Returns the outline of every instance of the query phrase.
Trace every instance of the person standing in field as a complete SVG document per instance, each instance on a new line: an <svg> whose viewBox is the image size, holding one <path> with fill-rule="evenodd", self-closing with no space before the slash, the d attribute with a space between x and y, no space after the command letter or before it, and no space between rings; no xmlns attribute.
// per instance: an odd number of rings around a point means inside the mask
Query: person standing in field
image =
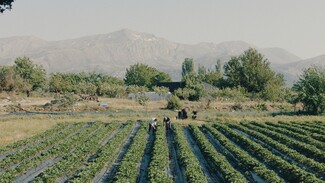
<svg viewBox="0 0 325 183"><path fill-rule="evenodd" d="M163 123L165 127L166 130L168 131L169 130L171 126L171 122L170 118L166 116L166 117L163 118Z"/></svg>
<svg viewBox="0 0 325 183"><path fill-rule="evenodd" d="M155 133L157 126L157 118L152 118L149 122L149 128L148 132L152 131L150 130L152 129Z"/></svg>

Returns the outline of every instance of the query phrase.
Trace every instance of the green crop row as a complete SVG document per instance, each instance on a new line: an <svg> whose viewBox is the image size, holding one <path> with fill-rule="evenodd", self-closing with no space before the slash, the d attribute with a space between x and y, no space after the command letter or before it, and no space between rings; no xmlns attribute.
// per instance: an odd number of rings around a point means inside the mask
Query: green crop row
<svg viewBox="0 0 325 183"><path fill-rule="evenodd" d="M75 169L81 166L85 161L86 156L95 152L100 146L100 142L106 134L110 132L111 128L108 128L103 125L105 124L99 123L95 123L90 127L92 130L88 132L90 133L90 137L87 139L77 144L75 149L63 155L62 159L47 169L36 177L33 181L34 182L53 182L59 177L65 175L63 174L71 175L71 173L73 173Z"/></svg>
<svg viewBox="0 0 325 183"><path fill-rule="evenodd" d="M175 135L176 142L177 148L178 146L178 151L177 153L180 164L184 167L185 171L185 174L187 182L197 182L204 183L208 182L208 181L202 170L202 169L198 160L194 154L189 146L189 145L183 131L182 127L177 125L173 125L173 131Z"/></svg>
<svg viewBox="0 0 325 183"><path fill-rule="evenodd" d="M269 166L286 180L290 182L322 182L321 180L316 178L314 174L306 172L299 167L286 161L279 157L275 155L270 151L259 144L253 141L233 130L225 125L218 123L214 124L214 126L217 130L221 131L226 137L231 139L235 143L255 157Z"/></svg>
<svg viewBox="0 0 325 183"><path fill-rule="evenodd" d="M7 181L11 181L15 178L14 177L18 176L23 173L32 168L35 167L43 161L53 157L58 156L58 154L63 155L69 152L74 148L80 143L81 143L89 138L89 133L94 129L90 128L85 128L79 132L69 138L68 139L57 144L41 154L40 156L36 156L32 158L27 161L23 161L19 163L19 165L12 169L10 169L6 171L1 175L0 175L3 179L5 176Z"/></svg>
<svg viewBox="0 0 325 183"><path fill-rule="evenodd" d="M294 140L293 139L288 137L285 135L275 132L269 130L265 128L263 128L262 124L260 124L255 122L251 124L246 123L244 124L243 122L243 125L251 129L262 133L281 143L286 145L291 148L294 149L300 153L306 155L306 156L315 160L322 163L325 163L325 153L322 151L311 145L301 142Z"/></svg>
<svg viewBox="0 0 325 183"><path fill-rule="evenodd" d="M277 127L286 129L300 134L309 136L316 140L320 141L324 143L325 143L325 136L310 132L300 128L292 125L291 123L285 122L280 122L276 124L276 128ZM273 125L274 127L275 125L275 124Z"/></svg>
<svg viewBox="0 0 325 183"><path fill-rule="evenodd" d="M316 127L312 127L301 123L296 122L292 122L290 123L294 125L292 126L295 126L311 132L314 133L320 134L321 135L325 135L325 132L323 128Z"/></svg>
<svg viewBox="0 0 325 183"><path fill-rule="evenodd" d="M308 167L318 173L321 174L325 175L325 164L323 163L316 162L316 161L301 154L294 150L287 147L287 146L280 143L267 136L253 130L248 129L248 128L241 125L232 124L228 126L230 126L239 130L267 144L273 148L274 148L287 156L304 165Z"/></svg>
<svg viewBox="0 0 325 183"><path fill-rule="evenodd" d="M214 171L218 172L217 171L221 173L225 182L237 182L237 183L241 182L243 183L248 182L244 176L241 173L234 169L234 168L228 161L225 156L216 151L212 144L207 140L205 136L198 128L198 127L191 125L189 125L190 130L192 133L199 147L209 163L213 165Z"/></svg>
<svg viewBox="0 0 325 183"><path fill-rule="evenodd" d="M129 122L111 139L108 142L98 153L96 158L89 162L87 162L85 167L72 178L69 182L91 182L91 181L102 169L107 163L110 164L112 163L118 154L123 143L121 142L125 141L132 128L132 126L130 122Z"/></svg>
<svg viewBox="0 0 325 183"><path fill-rule="evenodd" d="M114 179L114 182L119 182L123 183L128 182L136 182L140 170L138 166L144 154L144 153L146 146L147 138L148 138L146 126L145 124L142 124L132 141L132 142L129 148L123 158L118 168L116 175Z"/></svg>
<svg viewBox="0 0 325 183"><path fill-rule="evenodd" d="M167 170L169 166L169 154L167 140L165 133L165 129L163 128L158 128L155 134L155 139L152 153L152 157L149 165L148 172L148 182L165 182L163 183L173 182L173 180L168 174Z"/></svg>
<svg viewBox="0 0 325 183"><path fill-rule="evenodd" d="M278 176L274 171L267 169L267 167L254 158L250 156L247 152L243 150L238 147L221 133L214 128L210 126L206 125L202 126L209 131L219 143L225 147L233 156L240 161L241 166L244 166L245 171L252 171L260 177L267 182L275 182L273 183L286 182Z"/></svg>
<svg viewBox="0 0 325 183"><path fill-rule="evenodd" d="M48 130L44 132L29 138L24 139L8 145L0 148L0 154L2 154L13 149L17 148L22 147L28 144L43 140L43 139L48 138L52 135L60 131L61 131L69 126L68 123L60 123L55 127Z"/></svg>
<svg viewBox="0 0 325 183"><path fill-rule="evenodd" d="M70 126L69 129L63 131L56 134L50 138L47 139L37 144L36 144L7 156L7 157L0 161L0 168L3 169L7 169L9 166L22 161L27 158L29 158L38 153L44 150L44 149L57 143L68 136L72 133L80 129L83 125L84 124L77 124Z"/></svg>
<svg viewBox="0 0 325 183"><path fill-rule="evenodd" d="M264 127L271 130L288 136L298 140L305 143L312 145L318 148L319 149L324 151L325 149L325 143L323 143L310 137L310 136L305 135L290 131L291 130L283 129L278 127L277 124L272 123L268 122L265 123L269 126L263 125L263 127Z"/></svg>
<svg viewBox="0 0 325 183"><path fill-rule="evenodd" d="M303 126L306 126L319 129L325 130L325 123L320 121L311 121L297 122L293 121L290 123L295 124L303 124Z"/></svg>

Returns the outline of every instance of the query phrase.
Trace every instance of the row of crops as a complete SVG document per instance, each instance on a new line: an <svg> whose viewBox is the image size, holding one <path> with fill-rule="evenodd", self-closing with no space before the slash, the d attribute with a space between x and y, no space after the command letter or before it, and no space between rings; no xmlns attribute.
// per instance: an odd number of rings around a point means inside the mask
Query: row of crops
<svg viewBox="0 0 325 183"><path fill-rule="evenodd" d="M248 122L238 124L230 123L209 122L201 126L193 125L179 125L174 123L171 130L166 131L161 125L156 132L148 131L147 122L136 121L104 123L100 122L78 123L65 123L38 135L0 148L0 182L151 182L295 182L325 182L325 124L321 122L307 122L303 123L293 122L264 123Z"/></svg>

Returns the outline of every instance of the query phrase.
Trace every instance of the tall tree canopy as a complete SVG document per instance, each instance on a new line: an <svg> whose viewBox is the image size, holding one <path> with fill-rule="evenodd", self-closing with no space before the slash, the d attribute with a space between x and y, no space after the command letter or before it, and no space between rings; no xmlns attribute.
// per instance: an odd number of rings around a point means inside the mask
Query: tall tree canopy
<svg viewBox="0 0 325 183"><path fill-rule="evenodd" d="M157 69L141 63L137 63L137 64L132 65L126 70L125 79L124 77L125 84L130 85L147 86L145 87L151 88L157 84L159 82L169 82L171 81L171 77L167 74L163 72L158 71Z"/></svg>
<svg viewBox="0 0 325 183"><path fill-rule="evenodd" d="M15 70L18 75L26 82L31 85L32 89L34 90L38 88L42 88L45 84L46 80L46 72L43 66L33 64L33 62L27 57L20 57L15 60Z"/></svg>
<svg viewBox="0 0 325 183"><path fill-rule="evenodd" d="M238 57L233 57L224 65L226 81L230 87L235 87L240 86L246 89L248 92L257 94L265 99L273 100L279 95L284 84L283 76L274 72L270 68L268 60L261 54L255 49L250 48ZM272 87L272 91L268 90Z"/></svg>
<svg viewBox="0 0 325 183"><path fill-rule="evenodd" d="M313 114L317 114L324 113L325 111L325 68L318 68L314 66L314 67L309 68L304 70L303 74L302 75L296 83L294 84L293 89L298 92L297 101L301 101L304 105L304 109L309 112Z"/></svg>
<svg viewBox="0 0 325 183"><path fill-rule="evenodd" d="M0 0L0 13L2 13L7 9L11 9L12 5L12 3L15 1L13 0Z"/></svg>
<svg viewBox="0 0 325 183"><path fill-rule="evenodd" d="M194 71L194 67L193 58L185 58L184 62L182 64L182 76L183 78L188 74L196 72Z"/></svg>

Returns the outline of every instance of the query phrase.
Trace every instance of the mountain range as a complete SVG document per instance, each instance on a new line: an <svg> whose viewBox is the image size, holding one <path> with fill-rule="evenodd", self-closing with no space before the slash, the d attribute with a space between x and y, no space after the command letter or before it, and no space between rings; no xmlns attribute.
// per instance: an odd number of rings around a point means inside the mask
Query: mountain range
<svg viewBox="0 0 325 183"><path fill-rule="evenodd" d="M199 64L212 69L219 59L223 62L228 61L231 56L236 56L241 54L250 47L256 48L261 53L269 60L271 68L285 76L286 83L290 85L297 80L303 69L312 65L321 66L325 66L325 55L303 60L297 56L281 48L259 48L254 45L241 41L235 41L223 42L218 44L212 43L200 43L192 45L173 42L163 38L157 37L151 34L138 32L126 29L106 34L88 36L75 39L70 39L58 41L47 41L31 36L0 38L0 65L12 65L17 57L27 56L32 59L35 64L39 64L44 66L48 73L55 72L99 72L122 78L123 78L127 67L136 63L144 63L170 74L174 80L179 80L181 76L181 65L185 58L193 58L195 65Z"/></svg>

